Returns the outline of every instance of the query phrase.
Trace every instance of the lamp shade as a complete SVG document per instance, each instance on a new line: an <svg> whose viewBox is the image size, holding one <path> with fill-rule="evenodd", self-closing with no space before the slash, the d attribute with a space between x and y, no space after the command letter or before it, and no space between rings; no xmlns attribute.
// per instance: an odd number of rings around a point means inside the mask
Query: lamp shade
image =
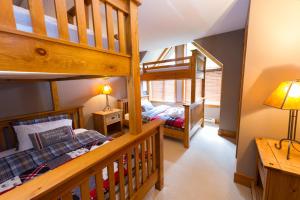
<svg viewBox="0 0 300 200"><path fill-rule="evenodd" d="M102 90L102 94L104 94L108 95L112 93L112 89L110 85L109 84L105 84L104 86L103 84Z"/></svg>
<svg viewBox="0 0 300 200"><path fill-rule="evenodd" d="M281 109L286 110L300 110L300 80L296 80L294 81L288 81L282 82L270 96L265 100L264 104L270 106Z"/></svg>

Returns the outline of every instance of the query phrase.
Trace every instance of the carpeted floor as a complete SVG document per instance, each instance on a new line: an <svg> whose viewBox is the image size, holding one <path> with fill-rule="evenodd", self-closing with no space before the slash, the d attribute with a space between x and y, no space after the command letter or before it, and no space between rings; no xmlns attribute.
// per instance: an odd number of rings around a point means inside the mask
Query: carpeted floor
<svg viewBox="0 0 300 200"><path fill-rule="evenodd" d="M233 183L233 175L235 171L235 166L236 162L235 157L235 145L229 141L217 135L218 127L214 125L206 124L204 128L198 131L191 141L191 146L187 151L183 146L183 145L175 140L169 139L164 139L164 151L165 185L163 190L159 192L153 188L147 195L145 199L150 200L156 199L163 200L224 200L251 200L251 192L249 188Z"/></svg>

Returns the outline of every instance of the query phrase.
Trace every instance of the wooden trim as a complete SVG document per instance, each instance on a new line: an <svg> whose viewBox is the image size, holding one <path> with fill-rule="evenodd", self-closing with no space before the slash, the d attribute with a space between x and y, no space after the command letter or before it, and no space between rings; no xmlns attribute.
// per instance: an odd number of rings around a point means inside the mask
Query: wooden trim
<svg viewBox="0 0 300 200"><path fill-rule="evenodd" d="M52 100L53 110L55 111L59 110L60 106L58 91L58 89L57 82L55 81L50 81L50 85L51 93Z"/></svg>
<svg viewBox="0 0 300 200"><path fill-rule="evenodd" d="M250 177L238 172L235 172L234 175L234 182L245 186L251 188L252 183L254 182L254 178Z"/></svg>
<svg viewBox="0 0 300 200"><path fill-rule="evenodd" d="M218 135L224 137L226 137L234 139L236 138L236 132L222 129L219 129L218 131Z"/></svg>
<svg viewBox="0 0 300 200"><path fill-rule="evenodd" d="M1 0L0 3L0 7L2 11L0 13L0 22L1 26L3 26L14 29L16 28L16 25L13 10L13 0ZM6 12L3 12L4 11Z"/></svg>

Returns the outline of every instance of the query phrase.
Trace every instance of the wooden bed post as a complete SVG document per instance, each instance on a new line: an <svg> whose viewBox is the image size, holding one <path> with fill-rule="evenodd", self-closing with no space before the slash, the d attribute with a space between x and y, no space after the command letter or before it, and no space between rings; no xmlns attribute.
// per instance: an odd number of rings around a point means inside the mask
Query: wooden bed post
<svg viewBox="0 0 300 200"><path fill-rule="evenodd" d="M184 131L183 144L185 148L189 148L190 144L190 139L189 135L190 129L190 105L184 105L184 110L185 114L184 112L185 118L184 116L185 124Z"/></svg>
<svg viewBox="0 0 300 200"><path fill-rule="evenodd" d="M193 50L192 52L191 65L192 74L193 76L191 78L191 104L195 103L196 99L196 76L197 60L198 52L197 50Z"/></svg>
<svg viewBox="0 0 300 200"><path fill-rule="evenodd" d="M159 133L155 135L155 143L157 144L156 151L157 161L156 163L158 171L158 179L155 185L155 188L161 191L164 186L164 166L163 149L163 131L164 129L162 125L158 128Z"/></svg>
<svg viewBox="0 0 300 200"><path fill-rule="evenodd" d="M55 111L59 110L59 97L58 93L57 82L55 81L50 81L50 86L51 92L52 102L53 110Z"/></svg>
<svg viewBox="0 0 300 200"><path fill-rule="evenodd" d="M129 120L130 118L129 125L130 133L134 134L138 134L141 132L142 128L141 105L140 98L141 100L140 81L140 77L139 56L139 52L138 29L138 7L140 3L139 1L131 0L129 2L129 15L127 18L127 24L130 23L127 27L131 27L128 31L127 37L128 51L131 55L131 70L130 75L127 80L128 82L128 89L127 87L128 92L129 114Z"/></svg>

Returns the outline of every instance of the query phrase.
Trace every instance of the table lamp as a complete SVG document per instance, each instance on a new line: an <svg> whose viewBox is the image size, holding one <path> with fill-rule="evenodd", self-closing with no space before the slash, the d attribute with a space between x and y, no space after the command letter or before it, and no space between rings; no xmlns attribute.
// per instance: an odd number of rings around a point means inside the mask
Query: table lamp
<svg viewBox="0 0 300 200"><path fill-rule="evenodd" d="M106 95L106 107L102 110L105 111L111 111L112 109L110 105L109 104L108 94L109 96L112 92L112 89L110 85L108 84L104 84L106 85L103 85L101 93Z"/></svg>
<svg viewBox="0 0 300 200"><path fill-rule="evenodd" d="M300 80L296 80L292 81L288 81L282 82L272 94L265 100L264 104L270 106L284 110L289 110L289 116L288 131L287 138L281 139L279 143L280 144L275 144L276 149L281 149L282 147L282 142L287 141L288 143L287 160L289 160L291 147L292 145L294 148L294 143L296 143L300 144L300 142L296 140L296 131L297 125L298 111L300 108Z"/></svg>

